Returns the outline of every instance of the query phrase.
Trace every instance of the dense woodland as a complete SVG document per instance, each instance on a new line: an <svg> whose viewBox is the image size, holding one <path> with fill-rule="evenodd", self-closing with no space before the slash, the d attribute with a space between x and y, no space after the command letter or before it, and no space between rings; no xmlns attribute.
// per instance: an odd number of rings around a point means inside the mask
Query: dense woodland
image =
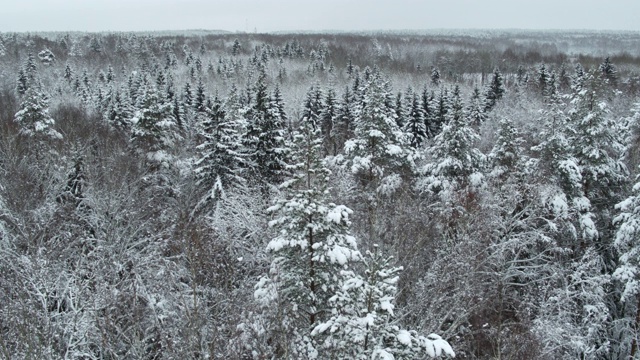
<svg viewBox="0 0 640 360"><path fill-rule="evenodd" d="M431 357L473 359L640 359L637 339L640 322L640 183L636 183L640 158L640 34L605 32L464 32L324 34L230 34L199 31L179 33L0 33L0 357L8 359L422 359Z"/></svg>

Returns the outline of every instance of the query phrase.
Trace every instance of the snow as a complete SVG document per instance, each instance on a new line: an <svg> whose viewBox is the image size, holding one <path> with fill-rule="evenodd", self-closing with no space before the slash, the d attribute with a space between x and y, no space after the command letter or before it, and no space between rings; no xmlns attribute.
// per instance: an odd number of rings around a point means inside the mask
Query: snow
<svg viewBox="0 0 640 360"><path fill-rule="evenodd" d="M396 337L397 337L397 340L402 344L406 346L410 346L412 341L412 337L410 333L408 331L404 330L400 330Z"/></svg>
<svg viewBox="0 0 640 360"><path fill-rule="evenodd" d="M387 154L388 154L392 156L402 154L403 152L402 148L400 146L393 144L387 144Z"/></svg>
<svg viewBox="0 0 640 360"><path fill-rule="evenodd" d="M568 216L568 213L569 207L567 203L566 198L564 194L558 194L553 197L553 198L551 202L554 214L558 217L564 218L564 217Z"/></svg>
<svg viewBox="0 0 640 360"><path fill-rule="evenodd" d="M394 305L390 302L395 298L391 297L384 297L380 299L380 306L381 310L386 311L391 315L393 316Z"/></svg>

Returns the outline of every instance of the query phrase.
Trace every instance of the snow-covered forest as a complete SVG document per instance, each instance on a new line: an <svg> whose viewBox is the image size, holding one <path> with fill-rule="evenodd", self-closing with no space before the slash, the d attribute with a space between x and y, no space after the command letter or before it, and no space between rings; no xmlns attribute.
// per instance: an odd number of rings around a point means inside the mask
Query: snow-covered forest
<svg viewBox="0 0 640 360"><path fill-rule="evenodd" d="M311 34L232 34L201 31L154 33L0 33L0 359L388 359L639 359L640 295L640 117L640 34L633 32L470 32Z"/></svg>

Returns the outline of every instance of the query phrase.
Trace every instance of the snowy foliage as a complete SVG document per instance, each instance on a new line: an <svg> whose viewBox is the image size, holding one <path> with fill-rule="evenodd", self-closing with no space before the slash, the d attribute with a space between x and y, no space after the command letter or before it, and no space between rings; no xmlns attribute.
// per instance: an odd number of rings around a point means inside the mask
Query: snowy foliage
<svg viewBox="0 0 640 360"><path fill-rule="evenodd" d="M640 265L640 249L638 240L640 235L640 199L638 195L640 191L640 183L637 183L633 188L633 195L615 206L620 210L620 214L614 218L614 223L618 225L618 229L616 235L614 244L620 255L618 268L614 272L613 276L624 284L624 291L621 297L623 301L636 297L640 292L640 275L638 266Z"/></svg>
<svg viewBox="0 0 640 360"><path fill-rule="evenodd" d="M166 165L171 160L171 156L166 152L174 143L178 135L174 133L175 123L172 104L164 102L153 85L149 85L142 88L138 107L130 121L132 125L131 136L131 142L144 153L147 159L152 163Z"/></svg>
<svg viewBox="0 0 640 360"><path fill-rule="evenodd" d="M308 330L324 319L328 311L328 300L337 290L339 272L348 269L351 263L359 261L361 257L354 237L349 234L350 216L351 210L342 205L336 205L327 201L328 194L327 184L330 173L321 159L322 141L318 129L314 131L310 123L304 122L299 132L294 135L294 144L291 156L292 162L287 168L293 173L292 177L283 182L280 186L286 197L268 209L277 217L268 224L278 230L278 235L270 241L267 247L268 251L273 254L270 277L262 278L256 286L255 297L258 302L273 309L274 302L285 320L283 324L285 333L290 334L295 340L296 344L292 350L294 354L309 356L315 352L309 338Z"/></svg>
<svg viewBox="0 0 640 360"><path fill-rule="evenodd" d="M449 344L439 336L434 334L424 337L415 332L402 329L394 322L394 302L397 290L398 275L402 268L389 266L390 259L384 258L377 249L375 253L369 253L364 261L365 271L364 277L351 271L341 271L341 286L337 293L328 300L333 309L328 320L316 326L311 334L323 339L318 346L331 357L357 359L413 359L426 355L434 357L444 354L455 358L455 354Z"/></svg>
<svg viewBox="0 0 640 360"><path fill-rule="evenodd" d="M43 141L49 139L49 140L62 139L62 135L53 128L55 121L49 114L48 99L43 93L36 89L30 88L25 94L24 98L21 104L20 109L15 115L14 121L20 125L20 133L25 136Z"/></svg>
<svg viewBox="0 0 640 360"><path fill-rule="evenodd" d="M435 138L433 144L428 150L431 159L427 165L421 170L425 177L418 182L419 189L436 193L443 191L447 194L451 191L463 189L472 183L472 176L477 179L476 173L482 171L486 158L474 145L479 138L478 134L473 130L463 109L463 105L458 92L454 92L451 111L446 114L447 121L442 130Z"/></svg>
<svg viewBox="0 0 640 360"><path fill-rule="evenodd" d="M412 158L406 147L406 136L398 126L396 122L396 115L390 105L390 94L386 88L386 84L379 73L373 73L369 81L360 90L363 95L355 110L355 132L354 137L345 143L345 153L348 158L351 171L363 187L377 189L379 181L387 176L400 173L404 168L412 166Z"/></svg>

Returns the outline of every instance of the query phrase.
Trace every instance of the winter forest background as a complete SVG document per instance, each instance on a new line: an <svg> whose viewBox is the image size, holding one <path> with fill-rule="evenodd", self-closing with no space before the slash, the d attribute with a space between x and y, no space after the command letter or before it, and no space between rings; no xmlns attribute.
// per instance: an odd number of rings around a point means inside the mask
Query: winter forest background
<svg viewBox="0 0 640 360"><path fill-rule="evenodd" d="M204 32L0 34L0 358L15 359L418 359L437 356L476 359L637 359L640 318L640 184L635 185L640 161L640 34L633 32L461 32L329 34L237 34Z"/></svg>

